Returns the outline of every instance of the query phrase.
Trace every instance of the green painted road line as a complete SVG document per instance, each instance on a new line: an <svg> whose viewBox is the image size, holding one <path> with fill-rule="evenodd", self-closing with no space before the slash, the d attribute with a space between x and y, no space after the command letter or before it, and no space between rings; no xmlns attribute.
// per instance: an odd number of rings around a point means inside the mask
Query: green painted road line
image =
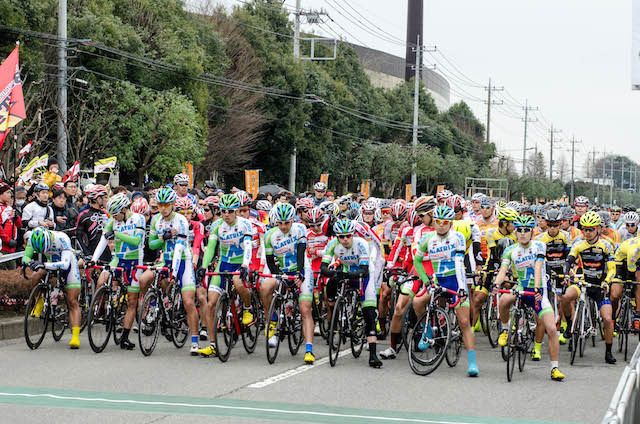
<svg viewBox="0 0 640 424"><path fill-rule="evenodd" d="M370 410L334 407L321 405L308 405L223 399L212 399L197 397L164 396L143 394L98 392L77 390L30 388L25 387L0 386L0 404L14 404L45 407L99 410L110 410L120 412L186 415L235 417L245 419L250 418L262 420L297 421L320 423L373 423L469 424L498 423L542 424L550 422L494 418L467 417L416 412Z"/></svg>

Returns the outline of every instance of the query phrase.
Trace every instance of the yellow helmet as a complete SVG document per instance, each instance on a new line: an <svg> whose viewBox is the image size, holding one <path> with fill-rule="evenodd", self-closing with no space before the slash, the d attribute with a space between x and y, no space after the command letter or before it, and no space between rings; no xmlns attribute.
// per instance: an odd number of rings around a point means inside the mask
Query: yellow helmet
<svg viewBox="0 0 640 424"><path fill-rule="evenodd" d="M500 208L500 209L497 215L498 220L514 221L519 215L517 211L513 208L507 207L503 207L505 208Z"/></svg>
<svg viewBox="0 0 640 424"><path fill-rule="evenodd" d="M580 225L584 227L596 227L601 225L601 218L598 213L594 212L595 211L590 211L583 214L580 219Z"/></svg>

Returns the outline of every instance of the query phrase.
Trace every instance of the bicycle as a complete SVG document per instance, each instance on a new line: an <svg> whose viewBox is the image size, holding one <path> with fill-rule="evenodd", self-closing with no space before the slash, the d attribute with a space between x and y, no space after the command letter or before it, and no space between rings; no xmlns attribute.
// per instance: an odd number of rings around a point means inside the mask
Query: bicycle
<svg viewBox="0 0 640 424"><path fill-rule="evenodd" d="M515 364L516 351L518 356L518 368L521 373L524 369L527 356L530 352L530 349L535 337L535 313L530 307L523 303L524 296L535 296L535 293L531 291L521 291L516 288L510 289L499 289L497 293L506 294L510 294L515 296L515 300L510 309L510 317L508 323L507 345L503 348L506 352L507 376L508 383L512 381Z"/></svg>
<svg viewBox="0 0 640 424"><path fill-rule="evenodd" d="M351 351L354 358L358 358L362 351L366 340L364 316L362 305L362 292L360 280L350 280L345 277L339 277L336 301L333 309L333 313L329 330L329 360L332 367L336 364L341 344L346 343L346 339L349 338L350 342Z"/></svg>
<svg viewBox="0 0 640 424"><path fill-rule="evenodd" d="M172 274L170 267L136 266L136 269L144 270L151 269L156 270L154 279L143 299L138 314L138 336L140 348L144 356L148 356L152 354L157 344L159 333L161 333L178 348L183 347L187 339L189 331L186 321L186 312L183 319L179 311L184 311L181 298L181 293L176 283L170 283L168 296L164 292L159 283L160 279ZM134 274L134 280L138 276Z"/></svg>
<svg viewBox="0 0 640 424"><path fill-rule="evenodd" d="M231 350L240 337L242 338L243 344L247 353L253 353L255 349L257 342L261 325L258 317L261 315L260 303L256 292L252 290L251 301L251 306L254 312L254 319L249 325L244 325L238 315L242 302L239 301L239 297L231 280L232 276L240 275L240 272L206 272L204 276L218 276L230 278L226 285L226 289L217 300L214 319L214 339L217 352L217 356L222 362L226 362L230 355Z"/></svg>
<svg viewBox="0 0 640 424"><path fill-rule="evenodd" d="M624 284L623 295L618 315L616 319L619 328L618 343L618 351L621 352L624 348L624 360L627 361L628 355L628 342L630 333L637 332L637 330L633 329L634 315L634 309L631 300L635 298L635 289L640 283L633 281L626 281Z"/></svg>
<svg viewBox="0 0 640 424"><path fill-rule="evenodd" d="M587 294L585 289L591 287L601 289L600 285L585 282L583 278L577 281L574 281L570 284L578 286L580 292L580 296L576 302L571 329L571 354L570 365L574 364L576 355L579 350L579 357L583 357L586 346L586 340L591 336L595 345L596 326L593 320L593 315L590 311L593 307L591 302L587 301Z"/></svg>
<svg viewBox="0 0 640 424"><path fill-rule="evenodd" d="M329 325L327 311L327 306L324 295L325 293L325 278L318 272L314 272L313 274L316 279L314 286L312 306L312 313L315 323L317 323L321 337L326 340L328 339Z"/></svg>
<svg viewBox="0 0 640 424"><path fill-rule="evenodd" d="M384 270L384 277L388 285L391 289L389 300L387 316L386 318L387 324L383 330L378 337L382 340L388 335L400 291L403 283L402 278L406 279L408 275L405 269L401 267L395 267Z"/></svg>
<svg viewBox="0 0 640 424"><path fill-rule="evenodd" d="M68 324L68 308L66 300L66 294L64 290L60 288L60 283L61 279L59 270L46 270L43 280L36 285L31 292L27 302L25 310L24 329L25 340L30 349L34 350L38 348L45 337L49 322L51 322L52 328L52 336L56 342L61 339ZM52 274L56 274L55 281L55 285L51 282Z"/></svg>
<svg viewBox="0 0 640 424"><path fill-rule="evenodd" d="M435 371L446 357L447 364L452 367L457 364L461 350L462 336L457 323L452 326L450 319L451 314L455 315L455 308L460 301L461 293L431 283L415 296L420 297L428 294L430 298L425 311L417 320L409 335L408 358L410 367L415 374L425 376ZM442 298L443 293L456 296L456 303L451 303L448 299ZM449 308L447 312L440 306L441 300L445 300Z"/></svg>

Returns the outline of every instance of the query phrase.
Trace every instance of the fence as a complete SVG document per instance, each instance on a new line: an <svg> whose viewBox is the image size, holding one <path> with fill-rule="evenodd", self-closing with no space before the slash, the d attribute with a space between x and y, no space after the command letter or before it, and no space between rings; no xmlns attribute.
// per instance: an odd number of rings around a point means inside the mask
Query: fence
<svg viewBox="0 0 640 424"><path fill-rule="evenodd" d="M625 368L614 394L610 404L602 421L602 424L627 424L636 423L640 416L638 412L638 408L640 401L638 394L640 386L640 345L638 345L632 357L630 362Z"/></svg>

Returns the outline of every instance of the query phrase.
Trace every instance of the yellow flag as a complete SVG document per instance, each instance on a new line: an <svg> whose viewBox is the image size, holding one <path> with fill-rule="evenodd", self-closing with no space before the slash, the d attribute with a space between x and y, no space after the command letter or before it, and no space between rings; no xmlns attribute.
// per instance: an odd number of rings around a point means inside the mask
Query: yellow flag
<svg viewBox="0 0 640 424"><path fill-rule="evenodd" d="M259 170L245 170L245 178L246 192L252 195L253 198L255 199L258 193L259 181Z"/></svg>

